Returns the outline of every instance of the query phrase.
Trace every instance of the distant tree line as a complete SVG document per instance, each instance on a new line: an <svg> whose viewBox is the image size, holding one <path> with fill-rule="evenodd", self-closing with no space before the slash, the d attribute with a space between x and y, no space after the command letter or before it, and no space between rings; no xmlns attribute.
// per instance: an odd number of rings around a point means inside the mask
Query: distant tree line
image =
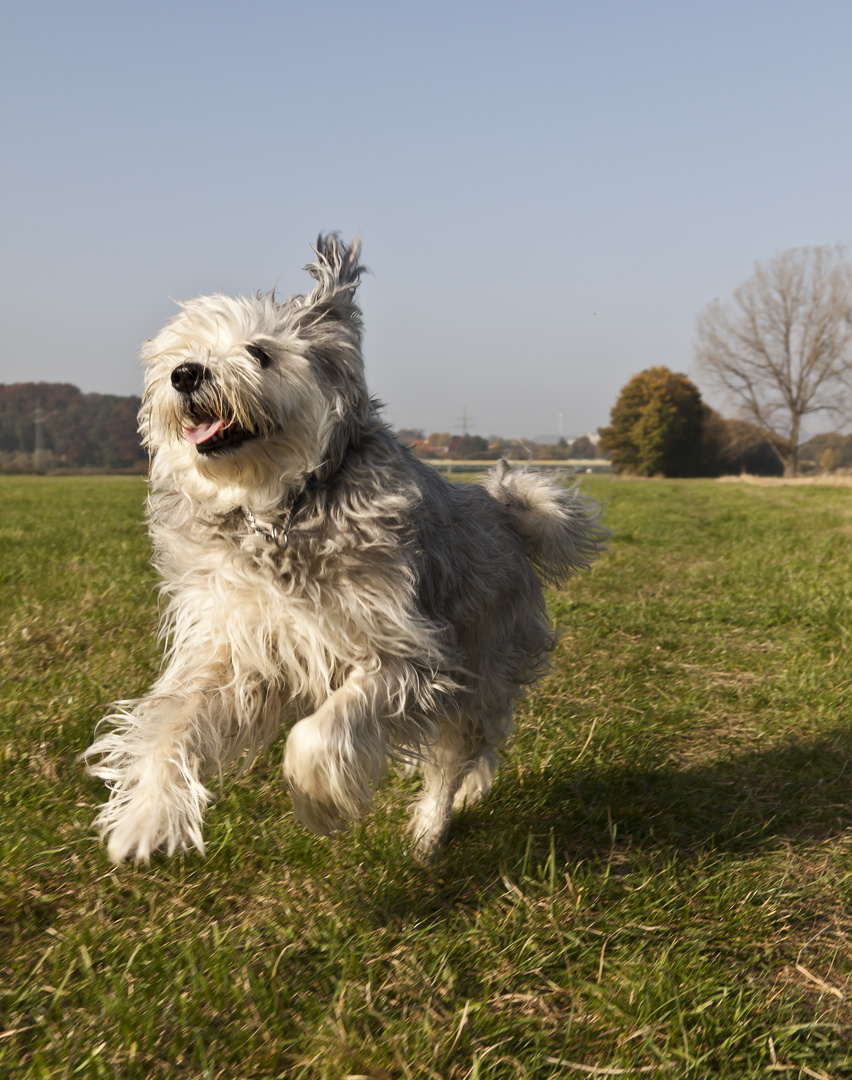
<svg viewBox="0 0 852 1080"><path fill-rule="evenodd" d="M599 438L584 436L551 444L466 434L434 433L426 438L420 429L402 429L396 434L422 457L489 460L505 456L523 460L572 460L608 457L617 472L636 475L709 476L744 472L759 475L782 475L791 456L785 438L742 419L725 419L704 403L697 387L686 376L658 366L639 373L626 384L612 409L610 426L600 429ZM83 393L72 384L52 383L0 384L0 471L103 469L144 471L148 461L137 431L138 397ZM797 448L796 461L804 467L826 471L852 468L852 435L819 434ZM36 456L37 418L41 429L41 449Z"/></svg>
<svg viewBox="0 0 852 1080"><path fill-rule="evenodd" d="M81 392L75 385L61 383L0 384L0 469L7 471L66 468L72 469L143 470L148 456L140 445L136 417L140 404L139 397ZM41 428L41 444L36 462L37 426Z"/></svg>

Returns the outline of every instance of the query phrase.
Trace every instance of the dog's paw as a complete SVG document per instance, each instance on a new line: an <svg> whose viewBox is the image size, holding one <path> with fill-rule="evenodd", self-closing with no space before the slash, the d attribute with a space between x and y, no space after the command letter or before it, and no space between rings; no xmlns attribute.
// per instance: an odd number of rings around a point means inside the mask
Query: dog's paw
<svg viewBox="0 0 852 1080"><path fill-rule="evenodd" d="M131 861L146 865L155 851L166 849L166 836L144 824L133 821L120 821L109 835L107 846L107 854L111 862L118 865Z"/></svg>
<svg viewBox="0 0 852 1080"><path fill-rule="evenodd" d="M141 821L135 818L120 820L110 832L107 847L108 858L117 866L129 861L143 864L149 863L152 855L160 850L169 856L178 851L186 851L194 847L204 856L205 848L200 830L159 819Z"/></svg>
<svg viewBox="0 0 852 1080"><path fill-rule="evenodd" d="M295 785L292 780L287 780L291 795L294 815L297 821L315 834L321 836L330 836L345 829L356 815L343 812L339 806L328 799L318 798L315 789L308 791Z"/></svg>
<svg viewBox="0 0 852 1080"><path fill-rule="evenodd" d="M103 807L96 823L103 837L108 837L107 854L111 861L118 865L131 860L140 863L148 863L155 852L162 850L168 855L195 847L203 856L205 849L202 833L202 811L209 795L205 790L201 802L188 798L186 792L179 792L148 785L138 784L128 790L114 791L110 800Z"/></svg>
<svg viewBox="0 0 852 1080"><path fill-rule="evenodd" d="M457 812L467 806L472 806L479 802L490 787L490 783L486 781L478 772L470 772L464 779L453 799L453 811Z"/></svg>
<svg viewBox="0 0 852 1080"><path fill-rule="evenodd" d="M297 723L288 735L283 770L284 777L292 794L294 814L299 821L318 835L329 835L344 828L368 809L373 797L373 784L382 777L385 765L372 751L372 747L359 748L352 738L341 738L320 712Z"/></svg>
<svg viewBox="0 0 852 1080"><path fill-rule="evenodd" d="M422 834L415 839L412 851L412 855L415 861L426 866L436 863L444 852L445 843L443 837L436 837L426 834Z"/></svg>
<svg viewBox="0 0 852 1080"><path fill-rule="evenodd" d="M452 817L448 806L421 799L414 805L408 831L413 839L413 855L416 860L425 863L433 862L442 854Z"/></svg>
<svg viewBox="0 0 852 1080"><path fill-rule="evenodd" d="M312 716L296 724L288 734L283 769L283 774L292 796L294 815L299 822L318 835L330 835L341 830L360 814L362 807L369 798L369 785L366 785L356 762L346 761L340 747L328 744L319 725Z"/></svg>

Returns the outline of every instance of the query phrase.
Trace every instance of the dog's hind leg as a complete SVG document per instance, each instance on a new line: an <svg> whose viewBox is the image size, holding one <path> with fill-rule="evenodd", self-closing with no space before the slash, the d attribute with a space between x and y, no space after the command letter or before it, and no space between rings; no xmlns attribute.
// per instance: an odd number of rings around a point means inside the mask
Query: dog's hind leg
<svg viewBox="0 0 852 1080"><path fill-rule="evenodd" d="M454 811L476 804L491 788L496 770L499 752L505 744L512 729L512 706L510 701L504 709L491 714L499 717L483 724L472 759L466 764L462 781L454 797L453 806Z"/></svg>
<svg viewBox="0 0 852 1080"><path fill-rule="evenodd" d="M451 823L454 799L463 781L466 767L471 759L472 749L470 740L458 724L443 720L436 744L427 750L420 766L422 777L422 789L413 806L409 831L413 837L416 857L425 860L433 858L442 847Z"/></svg>
<svg viewBox="0 0 852 1080"><path fill-rule="evenodd" d="M414 804L409 829L414 838L416 857L423 859L433 858L443 845L450 826L453 812L479 801L490 789L496 769L499 750L504 744L511 729L511 701L503 707L489 711L489 720L478 719L467 728L464 722L443 721L437 742L427 753L420 767L422 775L422 789Z"/></svg>
<svg viewBox="0 0 852 1080"><path fill-rule="evenodd" d="M364 672L354 672L313 714L299 721L288 734L283 771L292 795L294 814L306 827L321 835L329 835L343 828L352 820L362 815L372 801L374 787L387 772L387 758L382 719L387 706L387 690L382 681Z"/></svg>

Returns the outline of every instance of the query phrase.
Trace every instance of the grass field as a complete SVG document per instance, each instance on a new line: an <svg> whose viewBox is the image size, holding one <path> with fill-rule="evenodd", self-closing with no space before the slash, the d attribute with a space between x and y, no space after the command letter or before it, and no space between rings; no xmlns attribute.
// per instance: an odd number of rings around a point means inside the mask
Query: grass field
<svg viewBox="0 0 852 1080"><path fill-rule="evenodd" d="M294 823L280 779L281 743L248 775L226 788L207 816L207 860L192 855L114 870L90 827L104 788L85 777L76 759L111 699L143 692L157 670L156 604L142 520L144 482L131 478L2 478L0 482L0 736L2 820L0 843L0 1075L28 1077L417 1078L674 1077L852 1077L852 725L849 718L852 567L852 490L592 479L585 487L608 502L611 550L591 571L549 600L561 633L552 673L518 712L518 729L494 790L481 807L457 817L443 861L424 869L408 856L403 831L412 782L394 779L383 790L369 819L336 839L316 839Z"/></svg>

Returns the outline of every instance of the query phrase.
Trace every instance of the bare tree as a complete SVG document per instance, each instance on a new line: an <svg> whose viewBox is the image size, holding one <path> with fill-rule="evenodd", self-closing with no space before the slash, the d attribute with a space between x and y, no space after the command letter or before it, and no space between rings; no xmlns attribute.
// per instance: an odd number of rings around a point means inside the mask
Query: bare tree
<svg viewBox="0 0 852 1080"><path fill-rule="evenodd" d="M822 246L794 249L781 253L765 265L756 262L755 273L734 292L731 303L712 302L698 315L696 359L701 372L718 388L728 392L739 404L741 415L761 429L783 463L785 476L796 476L802 420L808 415L821 412L849 417L852 403L852 269L841 247Z"/></svg>

